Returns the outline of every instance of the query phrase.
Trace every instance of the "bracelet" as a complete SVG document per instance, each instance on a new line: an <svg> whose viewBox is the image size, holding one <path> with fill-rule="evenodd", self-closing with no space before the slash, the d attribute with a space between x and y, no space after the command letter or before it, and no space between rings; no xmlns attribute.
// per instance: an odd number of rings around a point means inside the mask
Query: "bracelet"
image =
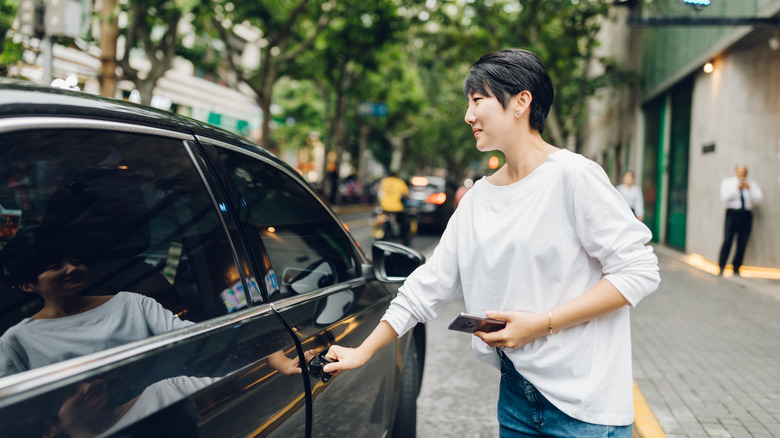
<svg viewBox="0 0 780 438"><path fill-rule="evenodd" d="M549 329L549 335L553 334L552 321L552 310L550 310L549 313L549 325L548 323Z"/></svg>

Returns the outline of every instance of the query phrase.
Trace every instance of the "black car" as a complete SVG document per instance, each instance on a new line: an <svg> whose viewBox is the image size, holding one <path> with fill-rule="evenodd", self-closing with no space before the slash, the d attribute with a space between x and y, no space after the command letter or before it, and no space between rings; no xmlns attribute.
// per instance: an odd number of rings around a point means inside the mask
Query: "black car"
<svg viewBox="0 0 780 438"><path fill-rule="evenodd" d="M290 166L248 141L196 121L139 105L0 79L0 297L0 430L5 437L88 436L243 437L415 436L416 407L425 350L425 333L422 325L379 352L364 367L333 377L321 372L323 354L330 345L357 346L376 326L404 277L424 261L421 254L399 245L377 241L370 261L319 196Z"/></svg>
<svg viewBox="0 0 780 438"><path fill-rule="evenodd" d="M454 191L453 186L441 177L425 175L416 175L410 179L408 199L407 203L415 207L418 219L419 226L422 228L428 228L440 232L444 230L448 222L454 211Z"/></svg>

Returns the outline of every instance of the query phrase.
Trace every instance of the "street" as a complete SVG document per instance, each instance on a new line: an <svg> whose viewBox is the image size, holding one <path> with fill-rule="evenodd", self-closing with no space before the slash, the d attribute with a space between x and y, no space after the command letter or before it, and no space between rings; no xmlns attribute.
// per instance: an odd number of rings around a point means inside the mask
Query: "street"
<svg viewBox="0 0 780 438"><path fill-rule="evenodd" d="M496 419L499 377L499 371L475 358L470 345L471 335L450 331L446 328L454 316L466 310L463 301L458 300L437 310L439 317L426 324L427 341L426 360L421 392L418 398L417 433L419 438L486 438L498 436L498 425ZM372 244L370 212L360 211L340 215L367 254ZM414 237L411 246L430 258L439 238L438 234L422 233Z"/></svg>
<svg viewBox="0 0 780 438"><path fill-rule="evenodd" d="M663 246L655 246L661 269L662 282L658 290L640 303L632 312L634 379L652 412L652 420L664 431L659 434L642 433L646 420L637 418L639 436L696 437L780 437L780 375L777 371L780 355L780 281L716 277L687 265L683 254ZM418 406L417 432L420 438L498 437L496 414L499 372L473 357L469 335L449 331L445 328L453 316L465 309L461 300L438 309L438 318L428 323L426 363ZM342 216L363 248L370 248L371 242L368 213L353 213ZM417 235L411 245L429 257L437 241L436 235Z"/></svg>

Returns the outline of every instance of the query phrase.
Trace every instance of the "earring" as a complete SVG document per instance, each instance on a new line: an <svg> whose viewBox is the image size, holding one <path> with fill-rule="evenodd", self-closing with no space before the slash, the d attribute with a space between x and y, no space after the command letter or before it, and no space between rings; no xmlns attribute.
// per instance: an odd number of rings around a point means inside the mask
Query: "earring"
<svg viewBox="0 0 780 438"><path fill-rule="evenodd" d="M517 117L521 116L520 115L520 112L516 112L515 115Z"/></svg>

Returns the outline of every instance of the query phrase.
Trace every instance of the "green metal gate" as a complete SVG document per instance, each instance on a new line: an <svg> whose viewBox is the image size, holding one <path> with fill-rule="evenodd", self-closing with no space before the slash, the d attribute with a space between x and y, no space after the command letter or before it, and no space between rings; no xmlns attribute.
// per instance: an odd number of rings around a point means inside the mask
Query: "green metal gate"
<svg viewBox="0 0 780 438"><path fill-rule="evenodd" d="M685 251L686 237L688 177L690 143L691 111L693 83L690 79L683 82L671 92L671 116L668 179L668 191L666 244Z"/></svg>

